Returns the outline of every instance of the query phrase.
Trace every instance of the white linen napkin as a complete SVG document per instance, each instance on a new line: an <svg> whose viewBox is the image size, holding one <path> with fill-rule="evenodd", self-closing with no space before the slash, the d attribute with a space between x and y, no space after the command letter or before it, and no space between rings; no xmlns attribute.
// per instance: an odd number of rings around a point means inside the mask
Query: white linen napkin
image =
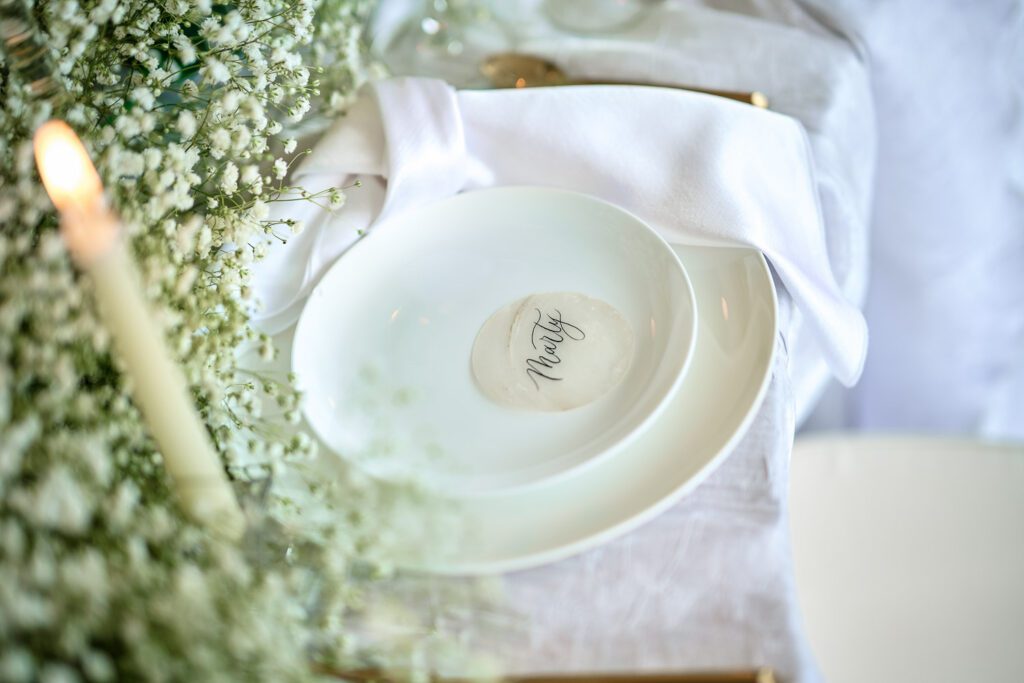
<svg viewBox="0 0 1024 683"><path fill-rule="evenodd" d="M844 297L830 268L807 137L794 119L720 98L669 89L623 86L588 86L496 91L457 91L440 80L401 78L372 83L347 116L336 122L293 176L296 183L312 190L362 179L363 187L349 191L352 206L331 214L316 206L290 204L287 213L304 219L308 229L284 245L275 245L256 271L256 293L265 306L256 322L269 332L278 332L295 321L305 297L326 269L358 238L357 230L395 214L465 190L498 185L546 185L587 192L622 206L656 227L669 242L736 243L761 249L808 322L833 373L842 383L853 384L861 373L867 342L866 323L857 308Z"/></svg>

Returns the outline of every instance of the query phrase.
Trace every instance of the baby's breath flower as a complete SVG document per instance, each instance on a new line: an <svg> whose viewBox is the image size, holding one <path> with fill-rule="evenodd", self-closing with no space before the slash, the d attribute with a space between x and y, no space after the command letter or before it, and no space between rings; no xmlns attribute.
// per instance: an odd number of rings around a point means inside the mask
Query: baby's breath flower
<svg viewBox="0 0 1024 683"><path fill-rule="evenodd" d="M183 138L191 138L196 132L197 121L193 113L186 109L179 113L176 123L176 128Z"/></svg>
<svg viewBox="0 0 1024 683"><path fill-rule="evenodd" d="M345 611L358 596L352 564L378 561L391 497L355 475L325 482L299 465L314 454L316 443L302 430L295 378L266 365L278 356L273 340L250 327L252 263L266 255L268 244L302 230L302 222L275 220L269 207L285 193L341 208L345 197L340 191L302 195L283 183L298 142L292 124L320 103L317 88L347 100L362 76L354 71L366 0L58 0L29 2L68 98L59 106L31 100L11 69L0 71L0 430L0 680L311 680L310 659L343 664L356 654ZM254 543L280 543L257 551L218 544L181 514L158 449L133 400L133 385L98 313L89 276L76 270L59 236L56 217L36 173L30 132L53 115L64 118L81 134L97 165L113 207L119 212L149 299L217 449L238 485L262 496L253 508ZM261 527L257 517L297 510L285 480L310 483L309 498L337 513L307 527ZM328 586L311 610L311 585ZM293 545L302 552L288 564L281 549ZM270 158L270 150L282 150L287 159Z"/></svg>
<svg viewBox="0 0 1024 683"><path fill-rule="evenodd" d="M152 108L155 102L155 98L152 90L144 87L139 87L132 90L131 95L132 100L134 100L136 104L146 110L148 110Z"/></svg>
<svg viewBox="0 0 1024 683"><path fill-rule="evenodd" d="M276 159L273 165L275 177L279 179L283 179L288 171L288 165L286 161L282 159Z"/></svg>
<svg viewBox="0 0 1024 683"><path fill-rule="evenodd" d="M190 39L183 34L178 34L173 41L173 45L176 50L176 55L180 63L187 66L192 64L197 60L197 55L195 47ZM184 0L179 1L184 2Z"/></svg>
<svg viewBox="0 0 1024 683"><path fill-rule="evenodd" d="M227 162L221 175L220 188L226 194L232 194L236 192L238 188L237 182L239 177L239 171L237 166L232 162Z"/></svg>
<svg viewBox="0 0 1024 683"><path fill-rule="evenodd" d="M250 213L253 219L257 221L262 221L266 220L269 214L269 206L263 200L256 200L253 204L250 210Z"/></svg>
<svg viewBox="0 0 1024 683"><path fill-rule="evenodd" d="M201 75L212 84L218 84L227 82L231 76L229 69L225 63L214 57L208 57L205 61L203 66L200 70Z"/></svg>
<svg viewBox="0 0 1024 683"><path fill-rule="evenodd" d="M208 145L212 156L216 159L222 158L229 150L231 145L231 137L230 133L226 128L218 127L211 132L208 139Z"/></svg>

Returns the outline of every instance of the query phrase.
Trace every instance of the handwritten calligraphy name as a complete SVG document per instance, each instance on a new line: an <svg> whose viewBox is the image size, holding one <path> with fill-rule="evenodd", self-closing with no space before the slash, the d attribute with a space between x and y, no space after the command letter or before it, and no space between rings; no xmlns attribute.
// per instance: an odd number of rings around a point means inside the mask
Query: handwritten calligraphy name
<svg viewBox="0 0 1024 683"><path fill-rule="evenodd" d="M528 358L525 362L525 371L537 390L541 390L538 379L550 381L561 381L565 378L555 375L556 366L562 362L559 354L561 345L568 340L581 341L587 337L584 331L577 326L563 320L561 311L555 309L555 315L550 314L544 315L540 309L535 309L537 317L531 330L531 344L534 350L540 351L537 356Z"/></svg>

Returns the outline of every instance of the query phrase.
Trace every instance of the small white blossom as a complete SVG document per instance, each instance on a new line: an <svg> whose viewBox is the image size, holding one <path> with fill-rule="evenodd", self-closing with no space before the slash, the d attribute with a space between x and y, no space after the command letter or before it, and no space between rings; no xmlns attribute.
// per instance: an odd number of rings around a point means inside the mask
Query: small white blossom
<svg viewBox="0 0 1024 683"><path fill-rule="evenodd" d="M216 58L210 57L205 60L204 65L200 71L204 78L215 84L227 82L231 76L230 72L226 64Z"/></svg>
<svg viewBox="0 0 1024 683"><path fill-rule="evenodd" d="M260 178L259 167L253 164L243 166L241 173L241 181L244 186L250 186Z"/></svg>
<svg viewBox="0 0 1024 683"><path fill-rule="evenodd" d="M306 96L301 96L296 99L294 104L288 111L289 120L298 121L309 111L311 105L309 100Z"/></svg>
<svg viewBox="0 0 1024 683"><path fill-rule="evenodd" d="M225 166L221 176L220 188L226 194L232 194L236 192L238 188L239 170L237 166L232 162L228 162Z"/></svg>
<svg viewBox="0 0 1024 683"><path fill-rule="evenodd" d="M110 18L118 4L118 0L101 0L93 9L90 13L89 20L95 24L103 24Z"/></svg>
<svg viewBox="0 0 1024 683"><path fill-rule="evenodd" d="M189 8L189 4L184 0L167 0L166 9L172 14L178 16L182 16L186 14Z"/></svg>
<svg viewBox="0 0 1024 683"><path fill-rule="evenodd" d="M139 106L146 110L151 109L155 103L155 97L153 93L149 88L140 87L132 90L131 97L135 102Z"/></svg>
<svg viewBox="0 0 1024 683"><path fill-rule="evenodd" d="M263 200L256 200L253 204L250 210L250 214L255 221L263 221L267 219L269 215L269 207Z"/></svg>
<svg viewBox="0 0 1024 683"><path fill-rule="evenodd" d="M286 161L282 159L276 159L273 165L274 173L275 177L279 179L283 179L288 171L288 166Z"/></svg>
<svg viewBox="0 0 1024 683"><path fill-rule="evenodd" d="M132 116L124 115L117 118L114 125L118 133L125 139L129 139L138 135L141 131L139 120Z"/></svg>
<svg viewBox="0 0 1024 683"><path fill-rule="evenodd" d="M190 138L195 134L197 127L197 122L195 116L191 111L186 109L181 111L178 116L176 123L176 127L179 133L185 138Z"/></svg>
<svg viewBox="0 0 1024 683"><path fill-rule="evenodd" d="M159 149L151 147L142 152L142 156L144 161L144 165L146 169L151 171L159 168L163 157L163 152Z"/></svg>
<svg viewBox="0 0 1024 683"><path fill-rule="evenodd" d="M177 55L178 59L182 64L187 66L192 64L197 60L197 55L194 44L187 36L181 34L174 39L174 45L177 51Z"/></svg>
<svg viewBox="0 0 1024 683"><path fill-rule="evenodd" d="M252 140L251 132L245 127L239 127L234 131L232 149L238 154L244 154L251 144Z"/></svg>
<svg viewBox="0 0 1024 683"><path fill-rule="evenodd" d="M217 128L210 136L210 147L211 155L216 159L223 157L226 152L230 149L231 143L231 137L229 132L223 128Z"/></svg>
<svg viewBox="0 0 1024 683"><path fill-rule="evenodd" d="M231 114L238 110L242 98L241 94L236 90L228 90L222 97L220 103L221 108L225 114Z"/></svg>

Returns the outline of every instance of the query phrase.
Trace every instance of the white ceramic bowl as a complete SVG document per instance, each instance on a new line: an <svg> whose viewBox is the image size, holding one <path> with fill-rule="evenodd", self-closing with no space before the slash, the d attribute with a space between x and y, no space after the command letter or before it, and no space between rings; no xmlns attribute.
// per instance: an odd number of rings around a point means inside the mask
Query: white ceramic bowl
<svg viewBox="0 0 1024 683"><path fill-rule="evenodd" d="M555 189L519 187L472 191L393 218L379 225L326 273L309 298L295 332L292 363L304 394L303 409L310 426L332 451L379 477L414 477L453 495L483 495L542 484L564 477L623 448L659 415L685 374L695 341L696 323L694 293L677 255L653 229L622 209L585 195ZM564 412L532 412L501 407L486 398L474 382L470 366L471 349L480 326L499 308L531 293L575 291L611 304L628 322L634 334L634 357L624 379L596 402Z"/></svg>

